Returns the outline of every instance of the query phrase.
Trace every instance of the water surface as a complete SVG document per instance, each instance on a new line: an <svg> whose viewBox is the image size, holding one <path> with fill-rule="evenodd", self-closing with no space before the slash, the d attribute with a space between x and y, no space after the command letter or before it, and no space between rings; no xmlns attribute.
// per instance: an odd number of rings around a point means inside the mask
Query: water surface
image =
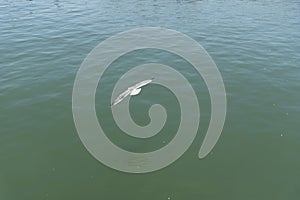
<svg viewBox="0 0 300 200"><path fill-rule="evenodd" d="M299 79L300 75L300 3L296 1L240 1L236 0L224 1L177 1L173 0L161 1L119 1L109 0L71 1L51 0L45 1L3 0L0 6L0 57L0 100L1 106L0 125L0 199L193 199L299 199L300 195L300 137L299 133L300 93ZM227 117L222 136L211 154L202 160L197 160L197 154L209 122L210 112L209 95L201 77L195 77L185 61L161 51L142 51L129 54L113 63L112 68L118 72L139 64L155 61L179 68L189 79L197 92L201 109L201 119L199 132L193 144L183 156L169 167L153 173L137 175L123 173L110 169L93 158L87 151L78 137L72 118L71 102L72 88L76 73L87 54L100 42L112 35L132 28L156 26L177 30L197 40L209 53L216 63L223 77L227 93L228 103ZM171 118L163 132L150 141L131 140L117 131L109 136L115 143L129 150L139 152L149 151L164 146L162 142L171 140L178 125L178 118ZM177 102L171 94L158 87L159 99L145 88L145 92L131 102L140 107L140 112L132 112L137 124L148 124L147 108L140 103L146 100L167 105L172 117L177 116ZM99 120L109 129L115 130L113 120L109 119L110 113L101 106L101 102L109 101L109 89L120 74L108 71L103 89L97 92L97 111L104 117Z"/></svg>

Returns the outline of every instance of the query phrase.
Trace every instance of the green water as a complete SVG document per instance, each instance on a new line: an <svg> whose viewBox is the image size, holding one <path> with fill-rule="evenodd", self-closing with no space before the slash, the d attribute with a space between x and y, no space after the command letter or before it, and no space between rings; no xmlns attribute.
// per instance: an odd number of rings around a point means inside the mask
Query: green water
<svg viewBox="0 0 300 200"><path fill-rule="evenodd" d="M0 200L25 199L207 199L236 199L251 200L300 199L300 128L299 124L300 114L300 1L266 1L177 1L173 0L161 1L117 1L111 0L69 1L55 0L49 1L2 0L0 6L0 158ZM117 73L108 73L97 93L97 113L103 117L99 121L109 129L115 130L110 112L102 107L102 102L109 102L109 89L123 70L140 64L155 61L180 68L189 79L197 92L201 109L201 117L200 128L193 144L179 160L164 169L149 174L129 174L116 171L105 166L90 155L81 142L75 128L72 115L72 89L76 73L85 57L98 43L115 34L132 28L155 26L173 29L186 34L200 43L209 53L216 63L222 75L227 92L228 108L225 126L219 141L211 153L203 160L198 160L197 155L210 119L209 97L205 84L201 78L193 76L193 71L185 70L187 63L163 52L155 51L145 51L135 52L113 63ZM153 96L147 101L165 104L171 115L164 132L154 137L151 141L131 140L120 133L109 135L110 139L123 148L138 152L150 151L162 147L161 140L170 141L174 135L179 121L175 118L178 105L171 93L167 93L162 88L158 88L159 100ZM138 124L143 125L148 123L147 108L140 105L151 91L145 87L145 93L132 100L132 107L137 103L141 108L140 113L133 109L133 117Z"/></svg>

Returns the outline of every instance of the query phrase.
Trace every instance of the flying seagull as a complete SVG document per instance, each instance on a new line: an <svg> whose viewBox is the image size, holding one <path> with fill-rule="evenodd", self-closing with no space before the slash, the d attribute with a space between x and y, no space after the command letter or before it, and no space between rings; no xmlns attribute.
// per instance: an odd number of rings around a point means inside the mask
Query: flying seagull
<svg viewBox="0 0 300 200"><path fill-rule="evenodd" d="M123 100L126 96L130 95L133 96L131 95L136 95L140 93L141 89L141 87L142 87L150 83L155 78L150 78L152 79L145 80L138 83L130 87L119 95L111 104L111 106L113 106L117 104Z"/></svg>

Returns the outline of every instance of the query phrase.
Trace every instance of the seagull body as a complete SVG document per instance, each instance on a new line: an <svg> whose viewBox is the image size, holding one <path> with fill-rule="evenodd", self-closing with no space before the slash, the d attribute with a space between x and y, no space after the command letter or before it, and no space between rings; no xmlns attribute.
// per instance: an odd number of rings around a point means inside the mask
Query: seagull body
<svg viewBox="0 0 300 200"><path fill-rule="evenodd" d="M112 103L111 106L113 106L117 104L123 100L123 99L129 95L136 95L140 93L141 89L141 87L142 87L150 83L155 78L150 78L152 79L145 80L138 83L130 87L119 95Z"/></svg>

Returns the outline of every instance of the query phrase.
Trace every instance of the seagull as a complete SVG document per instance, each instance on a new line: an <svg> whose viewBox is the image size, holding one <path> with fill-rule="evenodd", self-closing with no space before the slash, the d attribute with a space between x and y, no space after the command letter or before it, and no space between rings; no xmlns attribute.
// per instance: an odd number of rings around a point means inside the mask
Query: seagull
<svg viewBox="0 0 300 200"><path fill-rule="evenodd" d="M145 80L138 83L130 87L119 95L111 104L111 106L113 106L117 104L123 100L123 99L129 95L136 95L140 93L141 89L141 87L142 87L148 84L153 81L154 78L150 78L152 79Z"/></svg>

